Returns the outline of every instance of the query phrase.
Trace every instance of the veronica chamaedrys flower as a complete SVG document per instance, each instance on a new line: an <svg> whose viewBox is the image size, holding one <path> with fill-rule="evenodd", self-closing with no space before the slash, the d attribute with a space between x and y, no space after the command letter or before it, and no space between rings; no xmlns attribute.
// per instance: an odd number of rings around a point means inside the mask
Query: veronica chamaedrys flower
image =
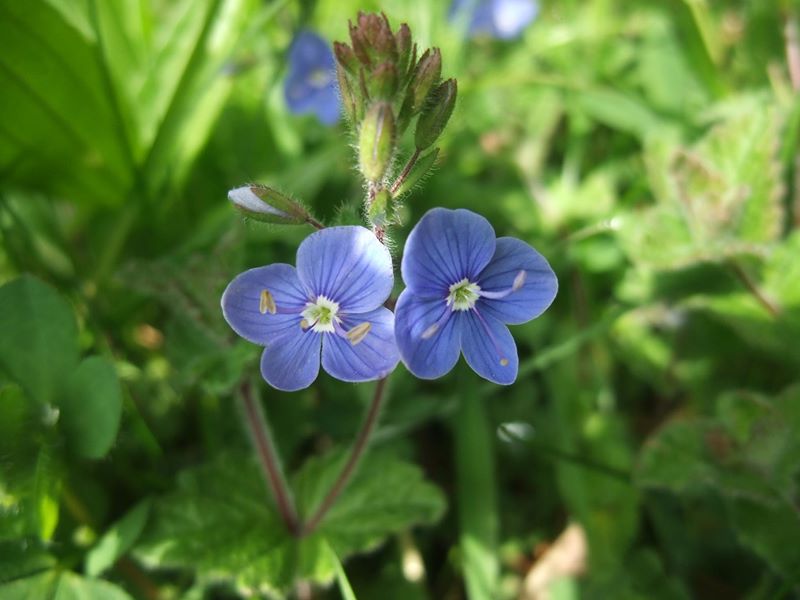
<svg viewBox="0 0 800 600"><path fill-rule="evenodd" d="M334 57L331 48L327 42L314 32L303 30L296 35L290 48L288 57L289 69L284 91L287 105L290 111L297 114L314 113L323 124L332 125L338 121L340 114L340 102L337 88Z"/></svg>
<svg viewBox="0 0 800 600"><path fill-rule="evenodd" d="M483 217L469 210L434 208L425 214L408 236L401 264L402 277L407 287L401 294L395 308L395 333L402 361L413 374L424 379L434 379L453 369L462 351L469 366L484 378L499 384L510 384L515 381L518 369L517 348L506 324L521 324L537 317L547 309L555 297L558 286L557 278L545 258L525 242L509 237L496 238L491 224Z"/></svg>
<svg viewBox="0 0 800 600"><path fill-rule="evenodd" d="M249 341L265 346L261 361L261 373L269 384L280 390L293 391L308 387L317 377L320 365L333 377L348 382L368 381L386 376L397 364L398 356L393 333L394 317L392 312L382 306L392 290L393 282L392 260L388 251L368 229L358 226L325 228L308 236L297 249L296 267L286 264L273 264L248 270L238 276L229 284L222 297L223 315L234 331Z"/></svg>
<svg viewBox="0 0 800 600"><path fill-rule="evenodd" d="M539 8L536 0L454 0L451 5L449 13L451 20L457 20L463 18L469 18L469 34L473 37L484 35L500 39L512 39L520 35L525 28L536 18ZM471 9L471 16L463 13Z"/></svg>

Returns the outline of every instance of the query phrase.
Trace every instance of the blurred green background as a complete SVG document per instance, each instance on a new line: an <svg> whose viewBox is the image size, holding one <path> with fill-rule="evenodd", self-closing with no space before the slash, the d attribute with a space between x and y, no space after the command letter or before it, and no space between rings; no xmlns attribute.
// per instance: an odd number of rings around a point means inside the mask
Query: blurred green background
<svg viewBox="0 0 800 600"><path fill-rule="evenodd" d="M539 17L515 40L468 39L447 17L449 3L424 1L88 0L0 0L0 264L0 363L0 599L236 598L269 594L303 598L348 598L348 585L360 599L792 598L800 591L800 210L796 155L800 130L798 4L773 0L542 0ZM459 99L433 175L409 197L392 241L398 259L410 226L430 207L469 208L490 218L498 234L523 238L549 259L560 280L560 295L541 319L513 328L521 358L520 378L508 389L485 383L463 365L438 382L419 382L398 366L370 459L320 536L297 543L280 531L258 471L250 462L235 392L242 380L256 377L260 349L235 337L221 317L218 298L230 279L247 267L290 261L309 229L244 223L226 201L226 191L250 181L272 185L305 201L324 222L358 223L362 192L345 123L332 128L288 112L283 94L287 49L301 27L341 41L358 10L384 10L394 26L407 22L421 47L441 47L444 75L459 79ZM320 499L338 454L353 439L373 386L340 383L323 374L312 389L290 395L257 385L301 507Z"/></svg>

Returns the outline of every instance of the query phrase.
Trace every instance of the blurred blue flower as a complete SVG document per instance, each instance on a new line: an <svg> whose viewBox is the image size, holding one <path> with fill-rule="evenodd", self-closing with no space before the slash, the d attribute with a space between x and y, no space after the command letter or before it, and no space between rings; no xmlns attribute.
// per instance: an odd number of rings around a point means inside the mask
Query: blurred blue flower
<svg viewBox="0 0 800 600"><path fill-rule="evenodd" d="M464 11L472 9L471 19L469 19L469 34L473 37L485 35L501 39L512 39L520 35L524 29L528 25L536 18L539 8L536 0L453 0L449 12L450 20L456 20L462 18L467 19L469 15L464 15Z"/></svg>
<svg viewBox="0 0 800 600"><path fill-rule="evenodd" d="M491 224L482 216L464 209L453 210L434 208L426 213L408 236L401 265L402 277L407 287L397 300L395 332L401 358L411 372L420 378L431 379L442 376L453 368L462 352L469 366L481 376L498 384L512 384L517 377L518 359L515 342L505 324L520 324L537 317L547 309L555 297L558 286L557 278L545 258L526 243L511 237L496 238Z"/></svg>
<svg viewBox="0 0 800 600"><path fill-rule="evenodd" d="M290 111L297 114L314 113L323 124L332 125L338 121L340 114L340 102L336 80L334 57L330 45L316 33L306 30L299 32L293 40L288 56L289 68L284 90L286 102Z"/></svg>
<svg viewBox="0 0 800 600"><path fill-rule="evenodd" d="M245 271L229 284L222 297L223 315L233 330L249 341L265 346L261 361L261 373L269 384L280 390L293 391L308 387L317 377L320 365L332 376L343 381L358 382L384 377L394 369L399 359L393 334L394 314L382 306L392 290L393 276L391 255L369 230L356 226L326 228L310 235L299 245L295 268L287 264L274 264Z"/></svg>

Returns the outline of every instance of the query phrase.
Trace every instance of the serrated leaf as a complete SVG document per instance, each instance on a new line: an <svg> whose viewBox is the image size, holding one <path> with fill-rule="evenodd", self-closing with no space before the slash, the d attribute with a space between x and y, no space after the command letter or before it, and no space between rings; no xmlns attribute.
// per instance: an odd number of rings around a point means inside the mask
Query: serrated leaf
<svg viewBox="0 0 800 600"><path fill-rule="evenodd" d="M94 578L110 567L131 548L141 534L150 513L151 504L150 500L145 500L133 508L124 516L107 529L95 546L86 555L86 573Z"/></svg>
<svg viewBox="0 0 800 600"><path fill-rule="evenodd" d="M121 588L107 581L84 578L74 573L67 571L50 571L45 573L31 577L14 581L0 586L0 596L5 600L132 600L131 596Z"/></svg>
<svg viewBox="0 0 800 600"><path fill-rule="evenodd" d="M777 109L767 107L765 102L758 102L715 126L692 147L684 147L669 134L655 138L648 144L645 156L650 182L658 203L633 215L621 224L620 240L634 262L660 269L680 268L701 261L720 261L737 255L763 253L764 246L776 240L782 230L784 218L783 191L778 156L780 115Z"/></svg>
<svg viewBox="0 0 800 600"><path fill-rule="evenodd" d="M119 382L113 365L102 357L90 357L82 362L66 381L65 387L58 402L61 413L60 423L69 445L79 456L96 459L101 458L108 452L115 440L119 426L122 408L122 396Z"/></svg>
<svg viewBox="0 0 800 600"><path fill-rule="evenodd" d="M299 540L289 535L269 502L266 488L256 464L250 459L223 458L212 464L185 472L180 476L177 491L155 503L152 523L136 550L137 556L151 566L194 569L198 576L210 579L234 581L240 587L269 592L284 590L299 578L327 583L336 575L328 546L341 558L375 547L389 534L416 524L434 522L442 514L444 503L441 492L423 480L418 468L384 456L373 455L365 459L357 474L316 532ZM338 472L341 454L311 459L293 479L292 485L301 514L309 514L317 504Z"/></svg>
<svg viewBox="0 0 800 600"><path fill-rule="evenodd" d="M30 398L44 404L51 402L66 378L78 363L77 325L70 305L52 288L34 277L26 275L2 286L0 292L0 367L27 392Z"/></svg>

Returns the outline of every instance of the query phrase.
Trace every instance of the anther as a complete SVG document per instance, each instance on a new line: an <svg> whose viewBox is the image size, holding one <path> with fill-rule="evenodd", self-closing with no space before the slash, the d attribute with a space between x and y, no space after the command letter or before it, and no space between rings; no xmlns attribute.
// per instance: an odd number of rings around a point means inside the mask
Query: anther
<svg viewBox="0 0 800 600"><path fill-rule="evenodd" d="M527 275L526 271L522 270L517 275L514 280L512 287L512 291L518 291L524 284L526 280Z"/></svg>
<svg viewBox="0 0 800 600"><path fill-rule="evenodd" d="M305 330L306 329L308 329L311 325L307 319L302 319L300 323L300 327Z"/></svg>
<svg viewBox="0 0 800 600"><path fill-rule="evenodd" d="M346 332L346 336L353 346L359 343L364 339L371 329L371 323L367 322L364 322L357 325Z"/></svg>
<svg viewBox="0 0 800 600"><path fill-rule="evenodd" d="M436 323L435 323L429 327L421 334L421 338L424 339L428 339L434 335L438 330L440 326Z"/></svg>
<svg viewBox="0 0 800 600"><path fill-rule="evenodd" d="M509 360L505 358L501 358L500 361L499 360L501 366L506 366L509 364Z"/></svg>
<svg viewBox="0 0 800 600"><path fill-rule="evenodd" d="M275 314L277 310L276 304L273 296L267 289L263 289L260 295L259 310L262 315L268 312L271 314Z"/></svg>

